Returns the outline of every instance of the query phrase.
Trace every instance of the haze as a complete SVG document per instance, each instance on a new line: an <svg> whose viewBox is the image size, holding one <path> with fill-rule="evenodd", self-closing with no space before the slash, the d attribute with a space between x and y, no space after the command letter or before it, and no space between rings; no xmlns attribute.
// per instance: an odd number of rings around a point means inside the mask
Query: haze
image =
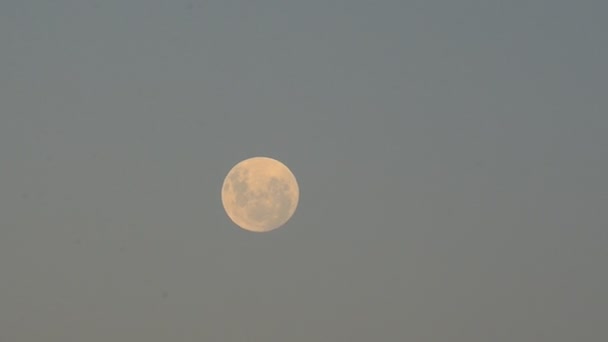
<svg viewBox="0 0 608 342"><path fill-rule="evenodd" d="M77 1L3 0L0 6L0 342L204 341L350 341L554 342L608 341L608 228L608 37L608 2L588 0L478 1L361 1L221 0L197 1L121 0ZM236 162L259 154L280 159L297 175L301 193L297 212L287 224L270 234L253 234L233 226L221 207L220 193L223 177Z"/></svg>

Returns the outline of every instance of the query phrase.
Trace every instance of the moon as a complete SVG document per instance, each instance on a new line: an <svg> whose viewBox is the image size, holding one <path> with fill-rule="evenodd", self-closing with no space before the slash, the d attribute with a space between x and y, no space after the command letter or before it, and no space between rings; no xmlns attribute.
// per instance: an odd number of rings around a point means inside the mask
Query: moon
<svg viewBox="0 0 608 342"><path fill-rule="evenodd" d="M269 232L284 225L293 215L297 207L299 199L299 188L296 178L289 168L279 161L268 157L254 157L242 161L233 166L226 176L222 185L221 196L222 203L227 215L236 225L245 230L256 232Z"/></svg>

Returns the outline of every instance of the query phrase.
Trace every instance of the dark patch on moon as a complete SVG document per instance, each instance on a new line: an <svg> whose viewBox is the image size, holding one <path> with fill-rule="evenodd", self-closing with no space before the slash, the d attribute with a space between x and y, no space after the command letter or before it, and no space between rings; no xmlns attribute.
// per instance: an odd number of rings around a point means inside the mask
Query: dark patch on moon
<svg viewBox="0 0 608 342"><path fill-rule="evenodd" d="M249 188L247 184L246 180L242 175L247 173L242 170L237 170L237 172L230 177L231 182L233 187L233 191L235 192L236 196L236 204L240 207L245 207L249 200Z"/></svg>

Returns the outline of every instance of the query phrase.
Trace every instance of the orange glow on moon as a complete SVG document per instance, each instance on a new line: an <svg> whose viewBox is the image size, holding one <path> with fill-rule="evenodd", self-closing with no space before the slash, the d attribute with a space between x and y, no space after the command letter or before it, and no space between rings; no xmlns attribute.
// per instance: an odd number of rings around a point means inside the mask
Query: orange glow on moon
<svg viewBox="0 0 608 342"><path fill-rule="evenodd" d="M223 182L221 193L222 204L229 218L237 225L243 229L254 232L267 232L278 228L286 223L293 215L298 204L299 196L299 187L296 179L292 172L282 163L277 160L266 157L255 157L241 161L235 165L228 173Z"/></svg>

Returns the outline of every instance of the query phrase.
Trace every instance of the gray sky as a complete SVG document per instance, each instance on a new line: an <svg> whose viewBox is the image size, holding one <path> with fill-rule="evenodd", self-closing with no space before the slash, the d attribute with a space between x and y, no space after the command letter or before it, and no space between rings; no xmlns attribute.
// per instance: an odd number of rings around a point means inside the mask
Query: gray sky
<svg viewBox="0 0 608 342"><path fill-rule="evenodd" d="M482 342L543 341L560 342L608 340L608 251L608 35L608 2L551 0L515 1L212 0L208 1L110 0L3 0L0 11L0 340L13 342L190 341L433 341ZM236 162L258 154L279 159L293 170L302 192L298 209L286 226L267 234L248 233L234 226L221 208L220 189L224 176Z"/></svg>

